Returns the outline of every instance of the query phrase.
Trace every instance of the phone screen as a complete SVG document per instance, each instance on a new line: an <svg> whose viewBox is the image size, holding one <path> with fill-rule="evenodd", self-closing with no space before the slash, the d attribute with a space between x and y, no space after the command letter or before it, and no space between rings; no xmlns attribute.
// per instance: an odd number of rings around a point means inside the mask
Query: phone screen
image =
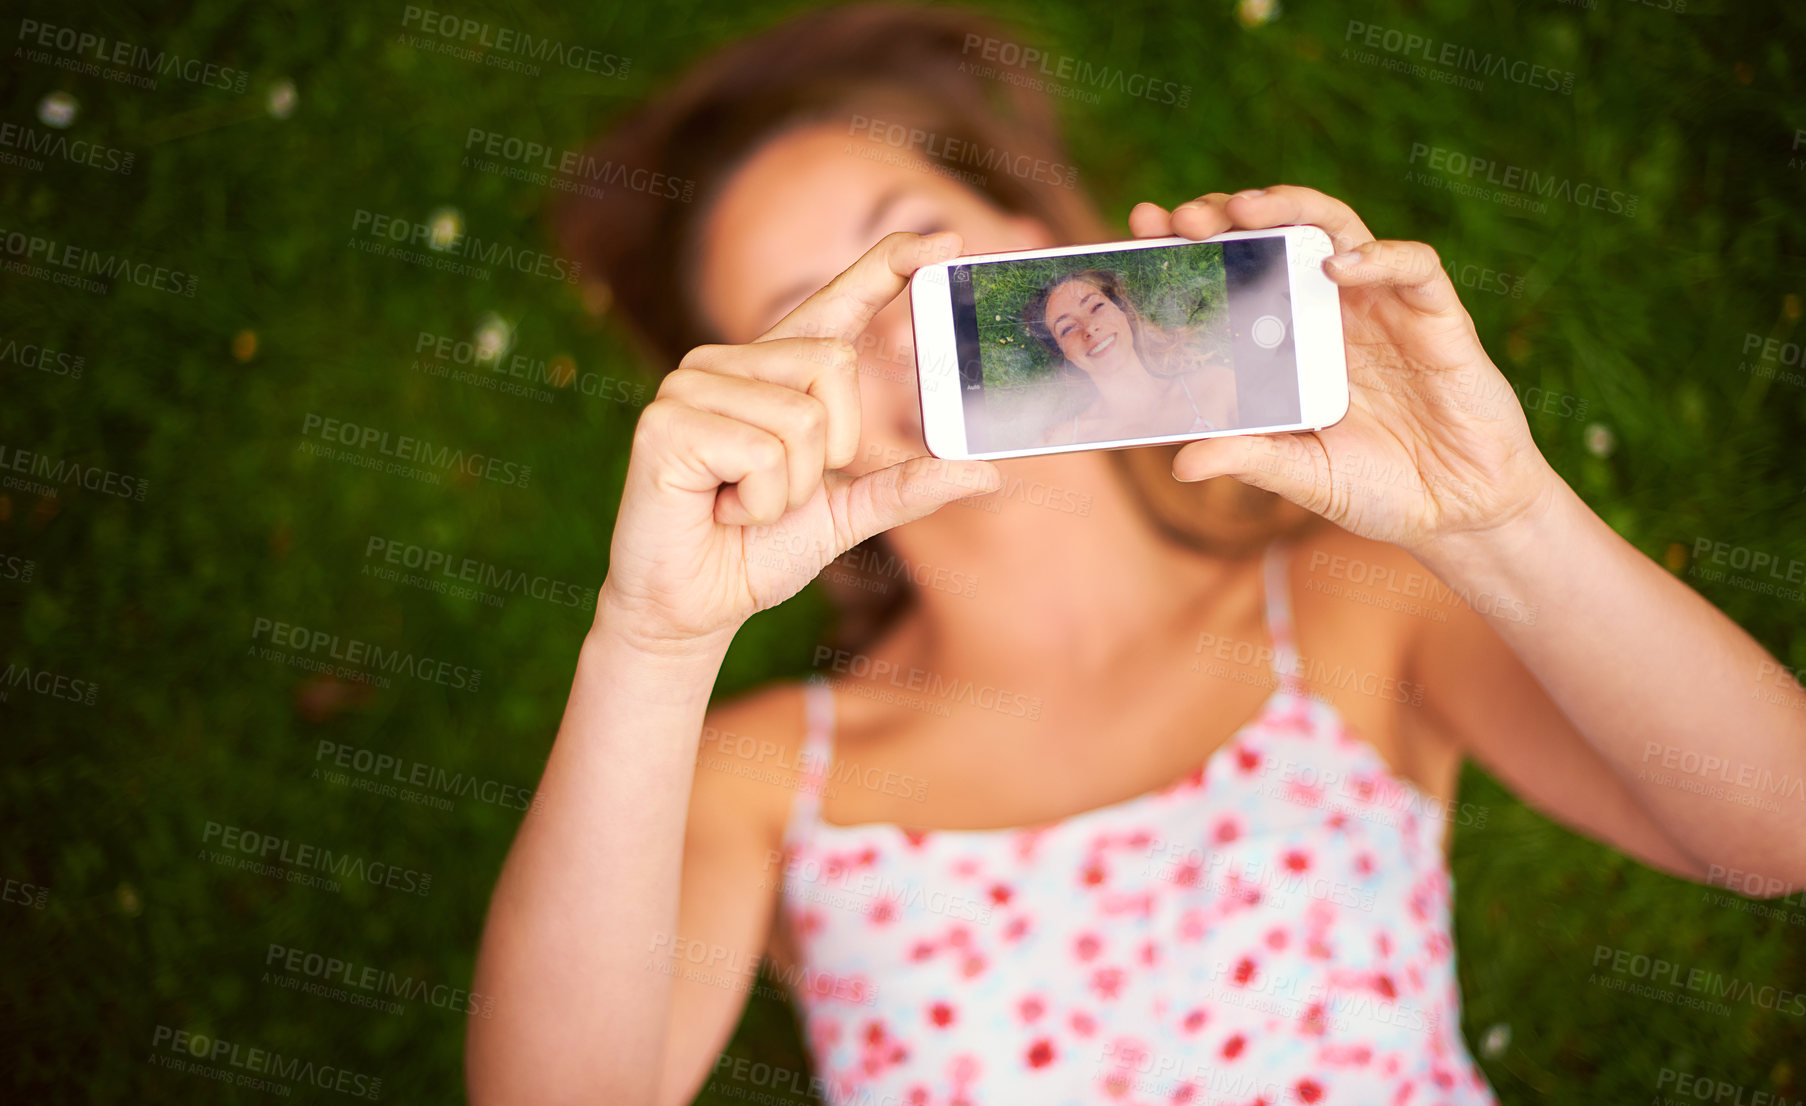
<svg viewBox="0 0 1806 1106"><path fill-rule="evenodd" d="M949 266L955 334L968 449L981 452L1162 437L1202 431L1293 425L1300 421L1300 400L1287 263L1287 238L1277 236Z"/></svg>

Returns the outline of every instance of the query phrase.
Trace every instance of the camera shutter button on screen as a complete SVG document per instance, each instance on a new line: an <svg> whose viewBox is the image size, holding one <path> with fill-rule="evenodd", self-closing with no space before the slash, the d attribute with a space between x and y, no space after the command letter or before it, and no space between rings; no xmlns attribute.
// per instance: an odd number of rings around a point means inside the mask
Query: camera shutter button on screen
<svg viewBox="0 0 1806 1106"><path fill-rule="evenodd" d="M1251 337L1255 344L1265 349L1271 349L1277 346L1283 341L1285 334L1285 323L1274 315L1263 315L1254 322L1251 329Z"/></svg>

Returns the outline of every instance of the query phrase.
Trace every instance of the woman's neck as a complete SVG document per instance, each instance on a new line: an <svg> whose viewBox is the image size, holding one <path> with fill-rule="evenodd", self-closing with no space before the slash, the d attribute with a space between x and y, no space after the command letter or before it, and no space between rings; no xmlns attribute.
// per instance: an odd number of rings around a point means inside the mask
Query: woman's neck
<svg viewBox="0 0 1806 1106"><path fill-rule="evenodd" d="M1144 417L1147 413L1160 411L1172 389L1172 381L1149 374L1138 360L1118 371L1095 376L1091 379L1099 395L1091 406L1091 415L1115 421L1133 417Z"/></svg>
<svg viewBox="0 0 1806 1106"><path fill-rule="evenodd" d="M1186 549L1161 536L1134 503L1104 452L1084 452L997 462L1005 481L1000 491L947 505L928 517L890 532L895 552L911 564L913 577L932 582L918 587L917 628L924 662L950 674L1006 674L1012 670L1038 682L1106 670L1160 629L1177 627L1203 598L1231 581L1236 565ZM962 587L935 587L932 581L963 572Z"/></svg>

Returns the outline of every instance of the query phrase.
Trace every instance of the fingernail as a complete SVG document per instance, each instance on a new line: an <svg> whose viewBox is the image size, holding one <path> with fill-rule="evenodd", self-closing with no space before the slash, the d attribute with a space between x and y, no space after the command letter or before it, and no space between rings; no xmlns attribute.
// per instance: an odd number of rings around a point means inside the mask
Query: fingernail
<svg viewBox="0 0 1806 1106"><path fill-rule="evenodd" d="M1257 198L1265 195L1265 189L1259 188L1242 190L1234 195L1239 198Z"/></svg>
<svg viewBox="0 0 1806 1106"><path fill-rule="evenodd" d="M1356 250L1332 255L1328 260L1338 267L1345 268L1354 266L1363 260L1363 255Z"/></svg>

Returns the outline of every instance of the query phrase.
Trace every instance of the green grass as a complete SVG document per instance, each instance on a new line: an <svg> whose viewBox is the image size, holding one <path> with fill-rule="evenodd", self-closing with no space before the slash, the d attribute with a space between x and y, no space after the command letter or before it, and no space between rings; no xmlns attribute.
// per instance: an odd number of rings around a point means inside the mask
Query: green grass
<svg viewBox="0 0 1806 1106"><path fill-rule="evenodd" d="M625 80L554 69L535 79L427 52L398 41L403 5L26 3L14 13L249 71L243 94L167 78L152 91L7 54L1 119L134 154L129 175L49 157L42 168L0 166L2 228L196 276L193 297L118 282L106 295L0 274L0 444L147 482L143 501L64 483L53 497L0 488L0 663L54 678L88 705L10 685L0 706L4 972L0 972L9 1101L267 1101L267 1096L148 1064L157 1026L184 1028L381 1078L384 1102L449 1102L459 1097L463 1014L415 1001L396 1017L264 983L272 943L453 987L465 985L490 888L519 815L498 789L532 787L558 721L588 612L516 592L501 607L371 574L386 540L581 589L600 583L644 367L564 282L502 269L478 281L351 249L360 210L421 222L450 204L473 235L539 251L544 189L462 164L473 128L571 149L693 57L778 15L724 2L641 5L468 4L447 10L632 58ZM1226 4L1044 5L1012 0L995 6L1035 46L1190 87L1185 108L1104 90L1095 102L1061 100L1080 181L1124 232L1130 204L1288 180L1345 197L1379 236L1428 240L1451 262L1487 347L1531 407L1532 430L1552 463L1618 532L1692 582L1792 667L1806 664L1801 604L1693 574L1700 540L1802 557L1806 387L1745 352L1752 338L1801 342L1806 14L1799 7L1704 0L1680 13L1624 1L1295 3L1269 25L1244 29ZM1456 838L1457 923L1468 1040L1507 1024L1511 1043L1484 1068L1506 1103L1651 1101L1664 1066L1796 1098L1805 1095L1806 1020L1744 1004L1717 1018L1590 986L1592 950L1606 944L1796 990L1806 984L1799 925L1726 906L1553 826L1471 771L1461 793L1492 816ZM250 652L260 617L449 663L445 683L406 677L359 697ZM1349 17L1574 74L1566 94L1490 78L1474 91L1345 56ZM433 876L427 896L355 881L334 894L204 860L209 822ZM509 468L426 483L304 453L310 414L496 459ZM512 355L579 374L543 401L437 375L420 336L471 341L492 314L512 327ZM815 590L747 625L726 662L721 695L804 672L829 610ZM367 750L494 785L444 811L315 778L323 749ZM1435 149L1599 187L1624 213L1555 200L1540 212L1452 192ZM803 1070L788 1010L755 1002L729 1053ZM39 99L61 89L80 101L68 132L35 123ZM81 358L81 376L24 366L26 344ZM298 91L292 115L272 118L265 95L282 78ZM702 1101L745 1101L724 1073ZM295 1099L338 1102L340 1095L302 1086Z"/></svg>

